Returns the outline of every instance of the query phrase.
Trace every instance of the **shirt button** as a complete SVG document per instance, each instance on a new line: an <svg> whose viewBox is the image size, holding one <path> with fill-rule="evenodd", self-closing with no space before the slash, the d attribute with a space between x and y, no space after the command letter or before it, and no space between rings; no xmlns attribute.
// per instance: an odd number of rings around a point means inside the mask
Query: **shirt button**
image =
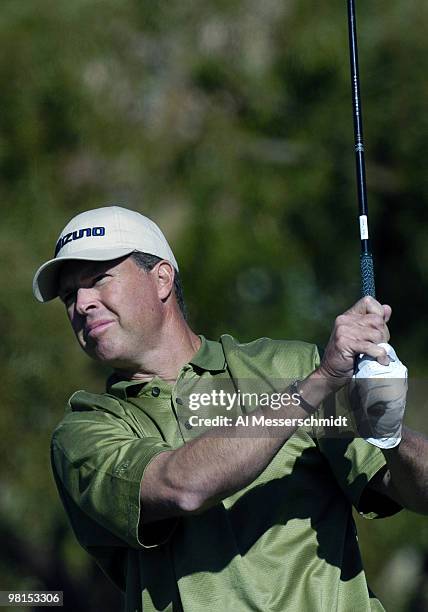
<svg viewBox="0 0 428 612"><path fill-rule="evenodd" d="M151 392L153 397L158 397L160 395L160 391L159 387L153 387Z"/></svg>
<svg viewBox="0 0 428 612"><path fill-rule="evenodd" d="M192 429L192 426L189 421L186 421L184 424L185 428L188 430Z"/></svg>
<svg viewBox="0 0 428 612"><path fill-rule="evenodd" d="M176 403L180 405L183 405L183 400L180 398L176 398Z"/></svg>

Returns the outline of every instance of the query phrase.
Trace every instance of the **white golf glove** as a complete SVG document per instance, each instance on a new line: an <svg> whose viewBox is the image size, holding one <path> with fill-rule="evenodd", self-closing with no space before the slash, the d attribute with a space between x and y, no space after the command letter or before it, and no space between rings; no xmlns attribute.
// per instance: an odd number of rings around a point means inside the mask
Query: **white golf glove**
<svg viewBox="0 0 428 612"><path fill-rule="evenodd" d="M381 365L373 358L364 355L358 362L351 386L350 398L360 435L369 443L380 448L393 448L401 442L402 424L406 404L407 386L407 369L399 359L393 347L386 343L377 345L386 349L390 362L388 366Z"/></svg>

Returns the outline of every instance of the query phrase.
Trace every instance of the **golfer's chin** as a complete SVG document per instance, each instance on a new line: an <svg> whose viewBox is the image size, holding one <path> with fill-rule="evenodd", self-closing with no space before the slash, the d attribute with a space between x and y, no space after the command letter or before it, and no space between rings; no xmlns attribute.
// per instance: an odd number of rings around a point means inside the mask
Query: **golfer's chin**
<svg viewBox="0 0 428 612"><path fill-rule="evenodd" d="M79 339L80 346L88 356L97 361L108 365L120 358L120 352L113 342L109 342L106 338L100 339L102 338L96 339L87 338L85 339Z"/></svg>
<svg viewBox="0 0 428 612"><path fill-rule="evenodd" d="M87 355L96 361L112 368L117 369L126 370L133 367L133 362L129 358L119 347L106 342L87 342L82 348Z"/></svg>

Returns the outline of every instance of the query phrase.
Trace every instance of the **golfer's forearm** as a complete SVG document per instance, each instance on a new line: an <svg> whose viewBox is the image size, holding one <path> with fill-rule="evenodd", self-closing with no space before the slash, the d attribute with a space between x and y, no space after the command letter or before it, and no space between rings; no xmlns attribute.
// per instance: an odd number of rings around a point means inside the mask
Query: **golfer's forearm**
<svg viewBox="0 0 428 612"><path fill-rule="evenodd" d="M214 505L226 497L250 484L263 470L284 442L281 438L239 438L240 433L236 432L235 437L223 438L203 435L175 451L163 453L157 457L158 463L156 471L160 477L157 481L156 495L152 497L148 505L148 490L149 484L145 478L142 487L143 505L146 509L145 520L157 520L168 516L200 512ZM289 428L289 437L295 429ZM230 432L223 433L230 436ZM222 431L217 435L223 435Z"/></svg>
<svg viewBox="0 0 428 612"><path fill-rule="evenodd" d="M215 432L215 437L207 432L176 450L161 453L149 464L142 482L141 493L143 505L143 521L148 522L176 515L202 511L250 484L266 467L281 447L297 429L297 425L271 428L267 427L249 432L245 426L226 427ZM301 384L302 397L315 408L331 391L330 387L322 382L322 378L315 372ZM297 420L307 418L308 414L301 405L290 405L277 410L266 407L250 413L252 417L262 416L269 418Z"/></svg>
<svg viewBox="0 0 428 612"><path fill-rule="evenodd" d="M394 497L400 504L409 509L422 514L428 514L428 439L424 436L407 428L403 428L402 442L396 448L383 451L388 465L390 476L389 488L395 493Z"/></svg>

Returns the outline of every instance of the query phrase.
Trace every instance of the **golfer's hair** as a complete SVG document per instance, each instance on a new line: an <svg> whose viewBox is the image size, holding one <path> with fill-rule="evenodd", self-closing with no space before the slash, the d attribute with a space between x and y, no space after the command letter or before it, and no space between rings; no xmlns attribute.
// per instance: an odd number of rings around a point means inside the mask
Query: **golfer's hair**
<svg viewBox="0 0 428 612"><path fill-rule="evenodd" d="M131 254L131 258L135 261L136 264L147 272L152 270L155 265L163 259L156 256L142 252L135 251ZM177 303L185 320L187 320L187 309L184 301L183 290L179 273L174 267L174 290Z"/></svg>

